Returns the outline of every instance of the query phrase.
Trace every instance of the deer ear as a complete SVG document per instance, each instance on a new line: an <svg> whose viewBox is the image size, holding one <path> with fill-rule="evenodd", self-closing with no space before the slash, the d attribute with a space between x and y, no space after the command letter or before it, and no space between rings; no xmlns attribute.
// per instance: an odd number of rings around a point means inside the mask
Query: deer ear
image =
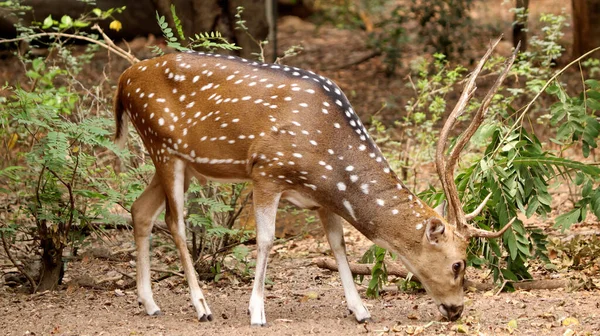
<svg viewBox="0 0 600 336"><path fill-rule="evenodd" d="M426 236L428 240L431 244L436 245L443 237L445 230L445 225L440 219L436 218L429 218L426 228Z"/></svg>
<svg viewBox="0 0 600 336"><path fill-rule="evenodd" d="M438 214L444 218L447 218L447 202L448 201L444 200L436 207L434 209Z"/></svg>

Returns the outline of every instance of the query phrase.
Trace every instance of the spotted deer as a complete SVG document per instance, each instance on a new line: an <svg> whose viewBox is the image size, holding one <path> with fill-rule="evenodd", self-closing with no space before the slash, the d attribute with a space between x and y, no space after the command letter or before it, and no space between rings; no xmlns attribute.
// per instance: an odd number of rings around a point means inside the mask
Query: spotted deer
<svg viewBox="0 0 600 336"><path fill-rule="evenodd" d="M268 256L274 240L276 210L280 200L285 199L300 207L317 210L331 248L337 262L347 304L358 322L371 318L357 291L346 256L342 220L346 221L375 243L397 253L405 266L420 279L427 292L432 296L442 315L451 320L457 319L463 311L463 283L467 245L470 237L498 237L508 229L510 223L496 233L473 228L466 222L481 211L488 198L472 214L464 215L452 177L458 155L481 122L493 95L504 78L514 59L514 55L473 118L473 122L446 160L444 156L449 131L473 94L475 79L492 51L491 47L470 78L458 103L441 132L436 155L437 169L449 202L447 219L419 199L397 177L339 87L327 78L292 66L255 62L232 56L199 52L170 54L134 64L121 75L115 97L116 141L125 144L128 117L140 136L156 168L154 178L131 208L137 252L137 282L138 300L149 316L161 313L151 291L149 239L154 219L166 208L166 221L180 255L199 321L213 320L211 311L199 286L187 246L184 219L184 196L191 179L225 181L252 181L257 240L257 262L249 309L251 325L265 325L264 285Z"/></svg>

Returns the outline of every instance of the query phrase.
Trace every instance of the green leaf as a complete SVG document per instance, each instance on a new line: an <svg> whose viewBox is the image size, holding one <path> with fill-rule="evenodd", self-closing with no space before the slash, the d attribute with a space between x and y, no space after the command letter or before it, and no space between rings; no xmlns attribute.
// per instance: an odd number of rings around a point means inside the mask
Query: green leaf
<svg viewBox="0 0 600 336"><path fill-rule="evenodd" d="M526 217L529 218L535 213L540 206L540 203L537 197L531 199L528 204L526 213Z"/></svg>
<svg viewBox="0 0 600 336"><path fill-rule="evenodd" d="M508 247L510 256L512 260L516 259L518 255L518 251L516 239L513 231L512 230L508 230L503 236L504 239Z"/></svg>
<svg viewBox="0 0 600 336"><path fill-rule="evenodd" d="M600 100L600 91L590 90L587 92L587 96L592 98L596 100Z"/></svg>
<svg viewBox="0 0 600 336"><path fill-rule="evenodd" d="M504 278L508 280L514 281L518 281L518 277L511 271L507 269L501 269L501 272Z"/></svg>
<svg viewBox="0 0 600 336"><path fill-rule="evenodd" d="M501 257L502 255L501 249L496 241L497 240L489 240L488 242L491 249L497 257Z"/></svg>
<svg viewBox="0 0 600 336"><path fill-rule="evenodd" d="M99 17L102 15L102 10L98 8L94 8L92 11L92 13Z"/></svg>
<svg viewBox="0 0 600 336"><path fill-rule="evenodd" d="M551 116L552 114L551 123L553 125L555 125L560 121L567 115L567 111L565 108L563 103L556 103L551 106Z"/></svg>
<svg viewBox="0 0 600 336"><path fill-rule="evenodd" d="M588 98L586 101L588 107L592 109L592 110L596 110L596 111L600 110L600 102L597 100L592 98Z"/></svg>
<svg viewBox="0 0 600 336"><path fill-rule="evenodd" d="M509 151L515 148L515 147L518 142L519 141L513 141L508 143L504 146L503 146L501 150L505 152Z"/></svg>
<svg viewBox="0 0 600 336"><path fill-rule="evenodd" d="M591 201L590 204L592 212L594 213L596 217L600 217L600 189L599 187L591 197Z"/></svg>
<svg viewBox="0 0 600 336"><path fill-rule="evenodd" d="M32 61L32 67L34 71L38 72L44 69L45 69L45 63L44 59L40 58L37 58Z"/></svg>
<svg viewBox="0 0 600 336"><path fill-rule="evenodd" d="M62 28L68 28L72 27L73 23L73 21L71 17L67 15L63 15L61 19L61 23L59 27Z"/></svg>
<svg viewBox="0 0 600 336"><path fill-rule="evenodd" d="M545 204L546 205L551 206L552 202L552 196L548 193L543 192L538 194L538 199L541 204Z"/></svg>
<svg viewBox="0 0 600 336"><path fill-rule="evenodd" d="M43 29L47 29L51 27L52 26L54 22L52 18L52 15L50 15L44 19L42 27Z"/></svg>
<svg viewBox="0 0 600 336"><path fill-rule="evenodd" d="M570 228L570 226L578 221L581 213L581 209L580 208L576 208L565 214L558 215L555 219L555 223L554 228L559 228L563 231Z"/></svg>
<svg viewBox="0 0 600 336"><path fill-rule="evenodd" d="M521 165L525 166L534 167L538 166L539 164L563 167L580 171L592 176L600 176L600 168L596 166L589 165L584 163L563 158L542 156L532 156L530 157L518 157L513 160L513 163L517 166Z"/></svg>
<svg viewBox="0 0 600 336"><path fill-rule="evenodd" d="M592 89L596 89L600 88L600 82L598 80L592 79L588 79L583 82Z"/></svg>
<svg viewBox="0 0 600 336"><path fill-rule="evenodd" d="M593 186L592 187L592 183L589 179L586 184L584 186L581 194L583 198L587 197L591 194Z"/></svg>
<svg viewBox="0 0 600 336"><path fill-rule="evenodd" d="M582 151L583 155L585 158L589 157L590 151L590 147L587 142L583 142L582 145Z"/></svg>
<svg viewBox="0 0 600 336"><path fill-rule="evenodd" d="M550 85L546 88L546 93L554 95L560 91L560 87L556 84L554 83Z"/></svg>
<svg viewBox="0 0 600 336"><path fill-rule="evenodd" d="M176 9L174 4L171 4L171 7L170 7L174 23L178 34L181 40L185 40L186 39L184 34L181 22L178 16L177 17Z"/></svg>
<svg viewBox="0 0 600 336"><path fill-rule="evenodd" d="M41 75L37 72L30 70L26 72L26 76L34 80L37 79L41 78Z"/></svg>
<svg viewBox="0 0 600 336"><path fill-rule="evenodd" d="M587 143L591 148L597 148L596 139L600 133L600 124L595 117L589 116L586 119L586 124L585 128L583 132L583 141Z"/></svg>
<svg viewBox="0 0 600 336"><path fill-rule="evenodd" d="M73 24L73 27L78 28L83 28L89 26L90 24L91 23L80 20L75 20Z"/></svg>
<svg viewBox="0 0 600 336"><path fill-rule="evenodd" d="M585 175L581 172L580 171L576 173L575 184L577 185L581 185L584 181Z"/></svg>

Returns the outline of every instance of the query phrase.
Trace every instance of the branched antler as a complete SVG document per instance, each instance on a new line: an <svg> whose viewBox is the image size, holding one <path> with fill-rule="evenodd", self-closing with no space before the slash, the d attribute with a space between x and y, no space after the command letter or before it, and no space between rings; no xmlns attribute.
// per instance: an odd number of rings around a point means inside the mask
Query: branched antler
<svg viewBox="0 0 600 336"><path fill-rule="evenodd" d="M448 221L452 224L456 225L458 232L467 238L474 237L496 238L503 234L511 225L514 219L499 231L492 232L476 228L466 223L479 214L489 199L491 194L487 196L481 204L472 213L465 215L458 195L458 191L454 179L454 171L460 154L484 120L488 109L494 96L503 82L516 58L519 48L519 44L512 54L505 62L504 68L492 87L488 92L479 108L473 116L470 124L457 141L446 160L444 155L448 142L449 133L458 119L464 112L469 102L476 90L476 80L490 56L502 37L494 41L471 74L456 105L442 128L436 150L436 169L441 181L444 192L448 201Z"/></svg>

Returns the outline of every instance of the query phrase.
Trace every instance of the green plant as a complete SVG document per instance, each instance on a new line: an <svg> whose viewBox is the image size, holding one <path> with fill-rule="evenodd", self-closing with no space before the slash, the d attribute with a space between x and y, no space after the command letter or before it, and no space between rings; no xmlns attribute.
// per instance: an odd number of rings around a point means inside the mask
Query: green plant
<svg viewBox="0 0 600 336"><path fill-rule="evenodd" d="M105 110L95 111L95 105L106 103L106 97L83 96L78 93L80 82L76 79L84 65L88 64L96 48L91 45L84 54L76 56L56 42L57 57L52 59L30 58L26 56L21 59L26 69L27 82L21 85L4 87L11 94L3 100L1 113L3 122L2 136L7 148L5 165L0 171L0 181L7 187L2 190L6 197L16 199L17 208L7 219L7 226L0 228L3 235L9 237L11 242L31 236L41 249L42 268L39 274L30 276L32 291L54 289L61 280L63 269L62 252L69 246L75 249L81 242L80 234L89 229L89 224L115 220L110 210L121 195L113 190L109 182L115 175L110 166L97 159L95 154L106 149L117 150L109 139L112 126L111 113Z"/></svg>
<svg viewBox="0 0 600 336"><path fill-rule="evenodd" d="M207 269L214 270L222 264L225 257L231 250L249 239L250 232L243 228L234 228L235 224L250 199L251 193L247 192L245 184L222 185L215 183L211 183L206 186L201 186L193 183L189 191L194 197L188 200L190 212L188 220L192 234L192 257L194 258L196 267L201 274ZM242 256L239 252L236 256Z"/></svg>
<svg viewBox="0 0 600 336"><path fill-rule="evenodd" d="M473 0L437 0L431 1L415 0L411 0L409 11L410 15L418 24L418 36L426 47L432 47L435 52L443 54L449 57L456 55L462 55L465 50L467 41L463 37L469 30L473 28L473 23L470 16L470 10L473 4Z"/></svg>
<svg viewBox="0 0 600 336"><path fill-rule="evenodd" d="M407 21L407 16L400 6L391 11L391 15L377 24L380 28L370 33L369 36L368 45L379 52L383 55L386 67L385 71L387 76L392 76L397 68L401 65L402 48L405 43L409 41L403 24Z"/></svg>
<svg viewBox="0 0 600 336"><path fill-rule="evenodd" d="M108 105L110 94L105 94L105 80L95 80L89 87L84 84L84 67L88 67L99 47L103 47L133 62L135 58L123 50L100 40L98 36L80 30L102 20L112 19L111 28L117 28L121 26L111 15L124 11L124 7L104 11L97 8L74 19L64 14L58 22L48 15L42 22L34 22L29 26L24 26L17 20L18 37L4 42L26 41L35 46L49 49L48 57L42 58L26 52L15 56L21 63L25 72L25 80L3 87L9 95L1 98L0 121L0 136L6 149L0 170L0 182L7 187L0 190L15 205L0 228L4 251L29 281L31 291L54 289L61 281L64 269L63 253L75 253L86 235L103 223L112 223L124 220L111 211L121 196L112 183L120 180L108 163L111 157L105 154L111 151L118 151L109 140L112 126L112 112L104 107ZM31 8L20 5L20 1L7 1L0 4L10 10L9 14L18 17ZM24 259L41 259L41 269L34 275L21 264L30 262ZM13 258L11 250L16 244L25 245L30 253L23 258ZM84 40L91 43L84 50L74 51L67 41L72 39ZM94 24L93 29L103 34L100 28Z"/></svg>
<svg viewBox="0 0 600 336"><path fill-rule="evenodd" d="M196 34L192 37L186 37L183 30L180 19L177 15L175 6L173 3L170 8L175 27L171 29L165 17L156 12L156 16L157 22L165 38L168 47L172 48L178 51L189 51L197 49L201 49L210 51L214 51L219 49L230 50L237 50L241 47L229 42L217 31L201 33ZM161 55L164 53L159 46L152 46L151 49L157 55Z"/></svg>
<svg viewBox="0 0 600 336"><path fill-rule="evenodd" d="M372 245L363 255L360 261L362 263L368 263L373 264L371 279L369 282L367 290L367 296L372 297L379 297L379 294L385 283L387 278L387 271L386 266L384 260L389 251L376 245ZM362 282L364 276L360 275L358 279Z"/></svg>
<svg viewBox="0 0 600 336"><path fill-rule="evenodd" d="M415 79L411 78L409 84L415 93L416 97L409 99L405 105L405 114L394 125L404 130L396 141L386 141L385 146L390 149L388 158L393 166L399 169L403 180L408 178L409 172L416 180L419 167L432 161L434 155L433 151L438 138L439 131L436 127L446 109L446 94L453 92L455 86L462 78L467 69L459 65L453 68L449 67L448 62L443 54L434 54L433 63L424 58L417 59L411 66L417 74ZM381 134L386 132L385 128L380 127L375 134Z"/></svg>

